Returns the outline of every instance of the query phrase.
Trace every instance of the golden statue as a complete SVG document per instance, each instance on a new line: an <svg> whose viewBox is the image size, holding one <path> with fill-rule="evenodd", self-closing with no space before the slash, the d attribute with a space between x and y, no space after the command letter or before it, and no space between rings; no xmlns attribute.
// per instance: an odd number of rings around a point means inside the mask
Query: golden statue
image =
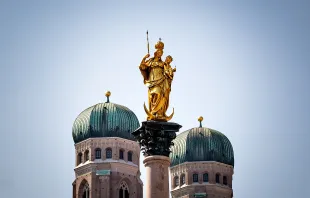
<svg viewBox="0 0 310 198"><path fill-rule="evenodd" d="M164 44L160 39L155 46L156 51L154 53L154 57L150 58L149 52L142 60L140 64L139 68L144 79L144 83L148 88L148 96L149 108L148 110L144 103L144 108L147 115L147 120L165 121L169 121L172 117L174 113L174 108L171 115L169 116L166 115L166 112L169 106L169 97L171 89L171 85L176 68L172 69L170 64L173 60L172 56L167 56L164 63L161 58L163 54Z"/></svg>

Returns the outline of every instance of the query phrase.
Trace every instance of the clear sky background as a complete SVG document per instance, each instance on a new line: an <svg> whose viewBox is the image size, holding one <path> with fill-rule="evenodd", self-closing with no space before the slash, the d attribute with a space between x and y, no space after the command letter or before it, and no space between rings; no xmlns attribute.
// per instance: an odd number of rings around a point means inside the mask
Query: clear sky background
<svg viewBox="0 0 310 198"><path fill-rule="evenodd" d="M204 116L203 125L223 132L231 141L235 154L235 173L233 179L234 197L241 198L304 198L310 195L309 151L310 85L310 3L306 1L129 1L110 3L113 1L28 1L0 1L0 77L1 96L0 131L1 135L0 154L0 187L1 197L72 198L72 183L74 179L74 145L71 132L73 123L78 114L89 106L106 100L104 95L107 89L112 92L111 101L128 107L134 111L140 121L146 120L142 104L147 100L147 89L144 85L138 66L143 56L147 53L145 30L149 30L151 55L154 51L154 45L160 36L165 44L164 57L170 54L175 59L172 65L177 67L171 93L171 107L175 107L175 115L172 121L183 125L182 131L198 126L197 116ZM142 179L145 179L145 170L141 163Z"/></svg>

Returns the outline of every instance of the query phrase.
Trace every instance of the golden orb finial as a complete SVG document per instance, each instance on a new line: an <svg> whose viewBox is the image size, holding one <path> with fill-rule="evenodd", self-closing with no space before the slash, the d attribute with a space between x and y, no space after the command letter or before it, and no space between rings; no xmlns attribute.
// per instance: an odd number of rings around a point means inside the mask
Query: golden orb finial
<svg viewBox="0 0 310 198"><path fill-rule="evenodd" d="M198 120L200 123L200 127L202 127L202 125L203 117L201 115L198 119Z"/></svg>
<svg viewBox="0 0 310 198"><path fill-rule="evenodd" d="M109 91L108 90L105 94L105 95L107 98L107 103L109 103L109 97L111 96L111 92Z"/></svg>

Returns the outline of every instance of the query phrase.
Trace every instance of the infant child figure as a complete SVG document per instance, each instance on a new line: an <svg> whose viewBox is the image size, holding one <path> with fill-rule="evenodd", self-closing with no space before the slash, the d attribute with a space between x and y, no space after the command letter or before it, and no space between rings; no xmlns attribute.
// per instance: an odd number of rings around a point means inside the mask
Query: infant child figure
<svg viewBox="0 0 310 198"><path fill-rule="evenodd" d="M167 77L172 80L173 78L173 77L174 74L172 73L176 72L176 68L173 68L173 70L170 64L173 60L173 58L169 55L168 55L165 60L164 67L164 72Z"/></svg>

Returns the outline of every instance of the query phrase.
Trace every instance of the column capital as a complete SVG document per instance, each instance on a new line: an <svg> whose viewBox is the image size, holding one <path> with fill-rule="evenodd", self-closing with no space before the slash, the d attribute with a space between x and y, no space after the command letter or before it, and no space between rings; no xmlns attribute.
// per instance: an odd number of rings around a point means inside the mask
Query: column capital
<svg viewBox="0 0 310 198"><path fill-rule="evenodd" d="M169 157L170 151L170 147L174 145L173 144L172 140L176 138L176 134L182 126L176 123L169 122L149 121L144 121L143 123L142 121L142 126L132 133L132 134L136 139L139 143L141 150L146 157L149 156L159 155Z"/></svg>

